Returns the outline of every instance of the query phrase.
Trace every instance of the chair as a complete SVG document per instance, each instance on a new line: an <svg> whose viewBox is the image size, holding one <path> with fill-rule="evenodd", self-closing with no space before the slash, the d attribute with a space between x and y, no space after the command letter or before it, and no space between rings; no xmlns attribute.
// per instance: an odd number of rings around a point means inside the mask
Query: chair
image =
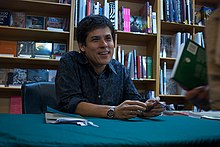
<svg viewBox="0 0 220 147"><path fill-rule="evenodd" d="M22 113L27 114L36 114L45 113L47 110L47 106L54 108L56 107L57 103L57 101L55 89L55 83L49 82L37 82L33 83L26 83L22 84L21 90L22 98Z"/></svg>

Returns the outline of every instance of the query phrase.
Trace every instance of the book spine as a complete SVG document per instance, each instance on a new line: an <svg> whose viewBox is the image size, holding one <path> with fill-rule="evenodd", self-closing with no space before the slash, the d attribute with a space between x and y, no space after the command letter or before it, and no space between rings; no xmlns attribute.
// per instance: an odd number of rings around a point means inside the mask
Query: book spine
<svg viewBox="0 0 220 147"><path fill-rule="evenodd" d="M156 19L157 17L156 16L156 12L152 12L152 32L153 34L157 34L157 24L156 21L157 23Z"/></svg>
<svg viewBox="0 0 220 147"><path fill-rule="evenodd" d="M162 94L164 94L163 89L163 71L160 66L160 94L164 95Z"/></svg>
<svg viewBox="0 0 220 147"><path fill-rule="evenodd" d="M142 78L141 75L141 56L139 54L137 57L136 55L137 65L137 77L138 79Z"/></svg>
<svg viewBox="0 0 220 147"><path fill-rule="evenodd" d="M164 2L163 1L165 0L160 0L160 19L163 20L164 20Z"/></svg>
<svg viewBox="0 0 220 147"><path fill-rule="evenodd" d="M166 70L167 66L166 68L166 62L164 62L163 73L163 84L164 90L163 88L164 92L162 93L166 94L167 93L166 90L167 85L166 80L167 80L166 75Z"/></svg>
<svg viewBox="0 0 220 147"><path fill-rule="evenodd" d="M153 57L149 56L147 58L147 77L148 79L152 79L152 65L153 67L152 63L153 61L152 62L152 58Z"/></svg>

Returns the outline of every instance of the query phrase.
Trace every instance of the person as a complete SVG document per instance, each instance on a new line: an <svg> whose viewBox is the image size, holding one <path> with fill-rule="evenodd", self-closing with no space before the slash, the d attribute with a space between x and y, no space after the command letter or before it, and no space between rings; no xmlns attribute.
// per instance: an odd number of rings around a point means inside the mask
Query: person
<svg viewBox="0 0 220 147"><path fill-rule="evenodd" d="M100 15L90 15L82 19L77 26L76 36L80 52L72 51L68 52L61 58L57 72L55 83L56 85L56 94L59 99L59 103L57 107L58 110L69 113L73 113L85 116L108 118L125 119L133 118L138 116L144 118L158 116L164 109L158 102L158 100L146 100L140 96L127 72L126 68L116 60L112 58L114 50L115 34L112 22L104 16Z"/></svg>
<svg viewBox="0 0 220 147"><path fill-rule="evenodd" d="M187 91L185 95L187 100L191 101L193 104L202 109L206 111L211 110L220 110L220 97L219 99L220 91L220 62L220 35L219 37L220 31L220 22L219 24L220 16L220 7L217 8L211 15L206 22L205 34L206 48L207 55L208 79L208 85L204 85L199 87L197 87L191 90Z"/></svg>

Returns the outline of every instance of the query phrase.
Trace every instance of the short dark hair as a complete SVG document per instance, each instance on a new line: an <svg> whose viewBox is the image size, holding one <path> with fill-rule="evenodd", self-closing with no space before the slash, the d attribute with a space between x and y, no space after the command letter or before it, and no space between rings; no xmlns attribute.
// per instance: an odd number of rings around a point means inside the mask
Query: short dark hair
<svg viewBox="0 0 220 147"><path fill-rule="evenodd" d="M82 44L85 45L86 45L86 39L89 33L90 32L94 30L95 29L101 28L108 27L110 28L112 37L113 37L113 41L115 42L115 33L114 28L111 21L106 17L102 15L91 15L84 17L78 24L76 34L77 42Z"/></svg>

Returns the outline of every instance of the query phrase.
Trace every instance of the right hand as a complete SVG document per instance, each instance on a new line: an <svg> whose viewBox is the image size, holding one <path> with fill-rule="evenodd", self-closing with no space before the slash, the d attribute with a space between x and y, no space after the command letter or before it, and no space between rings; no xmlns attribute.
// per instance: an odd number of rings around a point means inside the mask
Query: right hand
<svg viewBox="0 0 220 147"><path fill-rule="evenodd" d="M128 119L136 117L139 115L141 115L142 112L146 110L146 103L139 101L130 100L126 100L115 108L115 118L122 119Z"/></svg>
<svg viewBox="0 0 220 147"><path fill-rule="evenodd" d="M185 96L186 100L189 100L190 101L196 106L203 109L204 110L208 110L210 109L209 98L209 87L207 86L200 86L186 92Z"/></svg>

